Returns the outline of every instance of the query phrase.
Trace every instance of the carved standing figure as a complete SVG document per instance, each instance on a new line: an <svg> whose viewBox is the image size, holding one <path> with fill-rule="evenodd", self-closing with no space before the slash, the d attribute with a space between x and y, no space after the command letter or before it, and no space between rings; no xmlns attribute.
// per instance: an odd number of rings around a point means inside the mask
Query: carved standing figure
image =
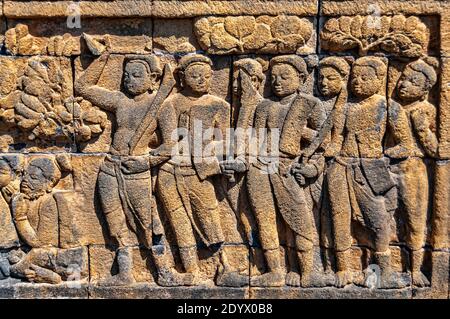
<svg viewBox="0 0 450 319"><path fill-rule="evenodd" d="M326 57L320 61L319 66L318 88L322 97L322 102L327 113L327 118L320 130L311 150L304 151L311 154L316 148L324 143L325 152L322 154L326 158L332 158L338 154L342 146L345 121L345 108L348 96L348 81L350 73L350 66L346 59L341 57ZM326 189L327 185L323 172L316 182L315 193L319 203L315 206L321 211L318 217L316 213L316 223L320 225L320 245L324 248L323 252L325 256L325 269L327 273L335 275L331 264L332 257L331 254L333 246L331 218L328 198Z"/></svg>
<svg viewBox="0 0 450 319"><path fill-rule="evenodd" d="M350 257L349 253L352 242L352 223L356 223L366 229L373 240L373 244L375 252L375 260L381 270L380 284L382 288L404 287L404 283L391 269L391 253L389 248L390 234L390 223L391 217L386 208L384 194L395 186L387 166L386 160L383 156L383 150L382 143L386 128L387 112L387 105L385 97L379 94L383 86L387 71L386 64L378 57L364 57L357 59L352 68L350 84L355 100L348 104L342 147L327 170L328 192L330 201L337 265L336 286L342 287L351 282L352 278L348 263Z"/></svg>
<svg viewBox="0 0 450 319"><path fill-rule="evenodd" d="M172 110L176 118L176 128L174 137L179 147L170 160L161 166L158 177L157 192L165 212L170 220L185 271L193 276L191 284L201 284L198 261L196 234L205 245L220 256L221 264L216 281L216 285L231 286L242 286L248 284L248 278L234 271L230 267L223 245L225 241L224 232L222 228L219 206L212 177L221 173L218 157L223 156L223 145L220 154L206 153L207 148L217 142L222 145L221 140L225 134L230 122L230 106L226 101L209 93L212 74L212 62L208 57L196 54L184 56L179 62L178 72L181 82L182 90L165 101L162 111ZM215 129L218 137L208 137L206 131Z"/></svg>
<svg viewBox="0 0 450 319"><path fill-rule="evenodd" d="M271 81L273 90L279 101L265 100L257 105L254 122L254 126L258 139L258 144L263 146L255 156L257 160L248 165L247 180L250 202L254 212L258 227L259 235L267 266L267 273L251 278L251 284L257 286L278 286L287 285L308 287L320 283L313 279L313 252L315 236L313 213L305 191L309 181L315 179L323 169L324 161L311 159L301 167L296 167L295 178L290 170L297 163L303 146L311 141L324 121L326 115L318 100L311 96L299 92L308 74L305 61L299 56L290 55L273 58L270 63L271 69ZM286 230L286 239L288 247L289 261L288 273L286 277L281 267L280 240L277 224L280 219ZM238 170L230 164L224 168ZM261 129L266 130L265 134L258 134ZM280 146L276 149L271 148L276 145ZM279 217L277 211L281 213Z"/></svg>
<svg viewBox="0 0 450 319"><path fill-rule="evenodd" d="M151 250L158 270L158 284L163 285L182 285L185 278L174 270L167 256L167 249L158 244L152 247L154 235L162 238L162 233L158 228L154 227L156 223L152 220L152 193L150 168L167 159L163 156L157 157L149 157L150 148L154 146L154 138L157 134L162 142L158 148L170 150L171 132L175 119L169 107L161 108L162 99L158 94L158 84L163 73L158 59L154 56L127 56L124 63L123 80L124 92L108 90L97 85L108 57L106 53L91 64L75 84L75 88L78 94L100 108L115 113L116 129L114 133L110 150L101 167L98 177L98 189L103 210L109 229L110 235L118 241L117 257L119 273L100 284L107 285L126 285L135 281L132 272L133 259L132 252L136 237L143 246ZM168 95L171 87L165 89ZM163 76L171 76L166 72ZM140 124L148 122L145 126ZM141 135L137 136L138 131Z"/></svg>
<svg viewBox="0 0 450 319"><path fill-rule="evenodd" d="M426 224L429 198L429 178L424 157L436 157L438 146L436 134L436 108L427 100L430 91L437 81L437 74L430 58L422 60L417 60L408 64L405 68L397 84L397 92L398 102L391 99L389 103L389 125L396 145L386 150L386 154L390 157L401 161L393 166L397 168L400 181L398 187L401 206L404 210L407 228L406 242L411 252L411 267L413 284L420 287L429 286L429 281L421 271L423 260L423 247L425 243Z"/></svg>

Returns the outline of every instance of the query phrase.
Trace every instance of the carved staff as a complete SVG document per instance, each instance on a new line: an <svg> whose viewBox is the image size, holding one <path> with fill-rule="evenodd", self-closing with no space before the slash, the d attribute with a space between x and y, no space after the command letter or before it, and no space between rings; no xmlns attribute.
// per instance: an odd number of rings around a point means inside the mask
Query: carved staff
<svg viewBox="0 0 450 319"><path fill-rule="evenodd" d="M167 63L164 68L164 72L160 87L151 105L148 109L143 119L129 143L130 150L130 154L133 154L133 152L140 140L147 130L155 121L155 116L164 101L169 95L176 83L170 65Z"/></svg>

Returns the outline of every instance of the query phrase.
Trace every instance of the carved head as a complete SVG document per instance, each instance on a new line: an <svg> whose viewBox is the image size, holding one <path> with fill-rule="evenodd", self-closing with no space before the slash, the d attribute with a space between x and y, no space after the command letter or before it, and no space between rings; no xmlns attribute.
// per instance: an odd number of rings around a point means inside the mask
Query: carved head
<svg viewBox="0 0 450 319"><path fill-rule="evenodd" d="M211 59L205 56L197 54L192 55L187 55L180 59L178 69L177 69L181 82L181 86L186 90L190 91L195 94L200 95L207 94L210 88L212 75L212 63Z"/></svg>
<svg viewBox="0 0 450 319"><path fill-rule="evenodd" d="M135 96L142 94L148 91L152 91L156 89L160 78L162 74L162 70L158 59L154 56L128 56L125 62L123 80L124 88L130 95Z"/></svg>
<svg viewBox="0 0 450 319"><path fill-rule="evenodd" d="M271 73L271 82L273 91L275 95L281 98L296 93L307 78L307 66L305 62L301 57L294 55L287 55L285 56L279 56L274 58L270 61Z"/></svg>
<svg viewBox="0 0 450 319"><path fill-rule="evenodd" d="M353 66L351 74L351 80L350 82L352 91L356 97L362 98L366 98L376 94L380 91L387 73L387 68L385 64L382 59L375 57L363 57L356 60Z"/></svg>
<svg viewBox="0 0 450 319"><path fill-rule="evenodd" d="M350 72L350 66L346 60L342 58L336 57L328 57L321 60L319 66L319 89L323 96L328 97L333 97L339 94L342 89L346 87L348 79Z"/></svg>
<svg viewBox="0 0 450 319"><path fill-rule="evenodd" d="M71 170L71 166L70 161L67 155L61 154L56 157L56 160L46 157L32 159L28 164L21 183L21 191L22 193L36 197L40 196L47 192L51 192L53 188L60 180L62 176L62 172Z"/></svg>
<svg viewBox="0 0 450 319"><path fill-rule="evenodd" d="M10 184L13 179L13 172L11 167L7 160L3 159L5 158L0 158L0 188L6 187L6 186Z"/></svg>
<svg viewBox="0 0 450 319"><path fill-rule="evenodd" d="M409 101L414 101L423 99L427 97L428 93L431 89L437 82L437 75L433 65L430 64L423 60L417 60L407 65L403 72L397 85L397 89L398 95L402 100Z"/></svg>
<svg viewBox="0 0 450 319"><path fill-rule="evenodd" d="M238 94L239 88L239 71L245 72L249 76L251 81L254 88L259 92L262 87L262 85L265 80L265 76L263 72L263 68L261 64L256 60L248 58L243 59L239 60L234 63L233 89L233 94Z"/></svg>

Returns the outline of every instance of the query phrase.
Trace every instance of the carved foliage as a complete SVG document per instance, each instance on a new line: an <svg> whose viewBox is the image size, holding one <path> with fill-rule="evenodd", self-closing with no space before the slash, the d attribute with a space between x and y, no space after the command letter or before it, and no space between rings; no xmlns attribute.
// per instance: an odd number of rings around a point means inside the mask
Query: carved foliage
<svg viewBox="0 0 450 319"><path fill-rule="evenodd" d="M282 16L273 17L265 16L256 17L246 16L218 18L220 17L206 17L197 19L194 25L194 30L200 45L203 49L216 54L242 53L247 52L270 53L295 53L300 48L306 45L313 33L312 23L305 19L293 16Z"/></svg>
<svg viewBox="0 0 450 319"><path fill-rule="evenodd" d="M24 61L22 58L18 60L6 59L2 60L4 65L12 67L7 70L3 70L5 81L2 86L3 95L0 105L0 118L3 123L9 126L12 131L16 128L25 133L27 141L39 140L39 144L45 141L52 143L56 141L67 142L73 141L74 137L81 141L86 141L102 132L106 121L106 116L92 107L90 103L80 98L73 98L72 93L72 78L70 68L70 61L64 58L44 57L34 57Z"/></svg>
<svg viewBox="0 0 450 319"><path fill-rule="evenodd" d="M331 18L325 24L320 34L322 48L332 51L344 51L352 49L358 49L360 55L365 55L370 51L381 50L396 55L408 57L418 57L425 53L428 40L427 27L419 18L414 16L406 17L402 15L397 15L392 17L386 16L379 17L367 16L353 16L355 17L344 16L337 18Z"/></svg>

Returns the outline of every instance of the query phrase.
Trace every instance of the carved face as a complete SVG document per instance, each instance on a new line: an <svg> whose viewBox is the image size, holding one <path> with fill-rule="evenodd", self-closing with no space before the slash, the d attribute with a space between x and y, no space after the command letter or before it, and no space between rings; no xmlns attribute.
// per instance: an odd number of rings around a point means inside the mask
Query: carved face
<svg viewBox="0 0 450 319"><path fill-rule="evenodd" d="M296 69L290 65L286 64L277 64L272 67L271 74L271 78L272 88L275 95L279 97L283 97L288 96L297 92L299 88L303 81L299 75Z"/></svg>
<svg viewBox="0 0 450 319"><path fill-rule="evenodd" d="M233 84L232 88L233 90L233 94L240 94L241 85L239 79L240 81L239 74L241 72L245 72L250 78L253 87L258 91L261 85L261 80L255 75L250 75L245 69L241 68L238 68L234 70L233 79Z"/></svg>
<svg viewBox="0 0 450 319"><path fill-rule="evenodd" d="M53 184L51 180L45 176L43 171L38 167L31 165L30 164L24 174L21 184L21 192L28 195L35 194L41 194L51 190Z"/></svg>
<svg viewBox="0 0 450 319"><path fill-rule="evenodd" d="M351 82L351 87L352 91L357 97L366 98L378 93L381 87L382 82L377 76L375 69L369 66L361 65L357 65L352 69Z"/></svg>
<svg viewBox="0 0 450 319"><path fill-rule="evenodd" d="M212 71L211 67L207 64L195 64L188 67L186 69L184 72L184 85L193 92L199 94L204 94L208 93L210 88L212 75Z"/></svg>
<svg viewBox="0 0 450 319"><path fill-rule="evenodd" d="M344 84L345 86L344 80L338 71L332 67L324 67L319 69L319 88L322 94L326 97L332 97L338 95L341 90Z"/></svg>
<svg viewBox="0 0 450 319"><path fill-rule="evenodd" d="M132 95L139 95L144 93L152 89L152 83L151 76L148 71L148 70L144 64L140 62L135 62L131 61L126 64L124 72L124 85L126 90Z"/></svg>
<svg viewBox="0 0 450 319"><path fill-rule="evenodd" d="M10 167L8 163L3 160L0 160L0 188L6 187L11 181L12 179L12 172Z"/></svg>
<svg viewBox="0 0 450 319"><path fill-rule="evenodd" d="M400 98L406 100L418 100L425 96L427 92L427 80L424 74L420 72L414 70L410 68L406 68L401 77L398 83L397 87L397 91Z"/></svg>

